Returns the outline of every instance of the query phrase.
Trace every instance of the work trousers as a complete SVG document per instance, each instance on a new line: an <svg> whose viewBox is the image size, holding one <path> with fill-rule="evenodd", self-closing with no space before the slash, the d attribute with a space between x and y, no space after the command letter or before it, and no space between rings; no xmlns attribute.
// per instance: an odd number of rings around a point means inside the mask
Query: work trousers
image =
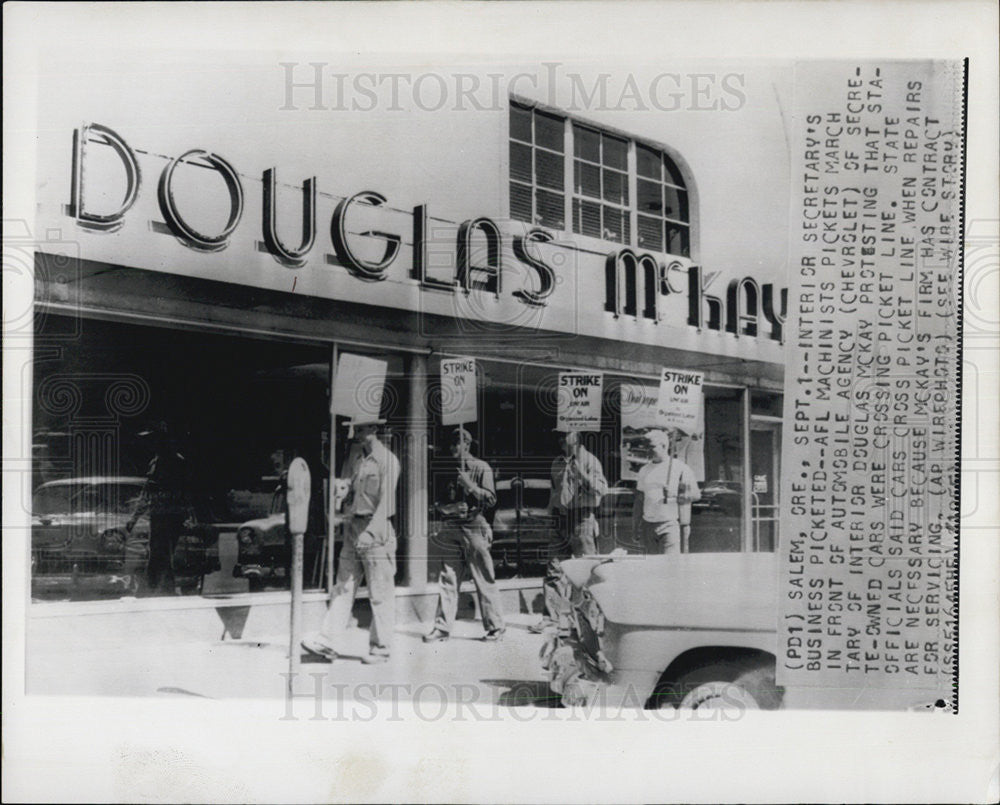
<svg viewBox="0 0 1000 805"><path fill-rule="evenodd" d="M597 554L597 538L599 534L599 526L593 510L585 510L575 509L559 513L559 529L560 541L553 551L555 558L566 558Z"/></svg>
<svg viewBox="0 0 1000 805"><path fill-rule="evenodd" d="M447 520L436 538L442 557L442 566L439 577L440 594L435 623L436 628L449 634L452 630L457 612L460 586L467 570L471 575L477 590L484 627L488 632L505 628L499 589L496 584L495 572L490 550L493 535L490 526L480 513L468 520Z"/></svg>
<svg viewBox="0 0 1000 805"><path fill-rule="evenodd" d="M388 655L391 649L395 625L395 605L396 537L391 523L386 523L386 539L367 548L358 548L357 541L370 522L370 516L356 516L346 522L344 544L340 554L333 599L324 619L320 634L333 649L339 648L349 625L357 590L363 574L367 583L372 613L372 620L369 639L370 647Z"/></svg>
<svg viewBox="0 0 1000 805"><path fill-rule="evenodd" d="M175 591L175 579L173 567L173 555L176 549L185 519L184 515L172 510L162 511L153 508L149 514L150 529L149 542L149 558L147 568L147 582L149 591L172 595Z"/></svg>
<svg viewBox="0 0 1000 805"><path fill-rule="evenodd" d="M680 554L680 524L677 520L658 522L651 522L644 520L641 523L640 537L643 550L647 555L654 554Z"/></svg>

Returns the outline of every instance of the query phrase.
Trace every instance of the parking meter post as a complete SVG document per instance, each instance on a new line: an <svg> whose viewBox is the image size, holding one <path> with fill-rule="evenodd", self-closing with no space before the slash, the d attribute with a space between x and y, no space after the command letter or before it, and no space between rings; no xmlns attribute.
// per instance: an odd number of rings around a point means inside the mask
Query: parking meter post
<svg viewBox="0 0 1000 805"><path fill-rule="evenodd" d="M288 685L289 693L294 693L295 682L300 668L300 652L302 613L304 535L307 528L309 504L311 489L311 478L308 466L302 458L295 458L289 467L286 488L286 513L288 529L291 536L291 595L290 618L289 669Z"/></svg>
<svg viewBox="0 0 1000 805"><path fill-rule="evenodd" d="M334 524L330 531L327 539L328 547L326 555L326 562L325 575L326 579L328 603L332 603L334 594L335 576L334 551L336 541L340 532L340 524Z"/></svg>
<svg viewBox="0 0 1000 805"><path fill-rule="evenodd" d="M304 535L300 533L291 534L292 546L291 569L291 598L289 668L289 692L294 693L294 681L297 677L300 667L301 653L299 647L302 636L302 616Z"/></svg>

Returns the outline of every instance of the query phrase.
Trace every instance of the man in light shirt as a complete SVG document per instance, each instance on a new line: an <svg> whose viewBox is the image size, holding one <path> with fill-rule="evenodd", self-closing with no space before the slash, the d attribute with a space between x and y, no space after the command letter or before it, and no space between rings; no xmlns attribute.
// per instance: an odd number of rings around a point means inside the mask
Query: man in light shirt
<svg viewBox="0 0 1000 805"><path fill-rule="evenodd" d="M396 510L396 489L400 473L399 461L378 438L378 427L385 419L355 419L350 423L362 451L351 467L351 487L344 504L345 523L344 538L332 601L319 634L302 641L302 646L311 653L333 660L349 624L357 589L363 575L367 582L372 610L372 623L369 639L370 653L362 659L366 663L381 663L389 660L395 624L396 535L391 520Z"/></svg>
<svg viewBox="0 0 1000 805"><path fill-rule="evenodd" d="M694 473L688 465L671 454L671 439L667 432L653 429L647 435L653 454L651 461L641 468L638 476L633 516L633 529L635 541L642 545L646 554L680 553L682 540L686 541L690 531L691 503L701 498Z"/></svg>

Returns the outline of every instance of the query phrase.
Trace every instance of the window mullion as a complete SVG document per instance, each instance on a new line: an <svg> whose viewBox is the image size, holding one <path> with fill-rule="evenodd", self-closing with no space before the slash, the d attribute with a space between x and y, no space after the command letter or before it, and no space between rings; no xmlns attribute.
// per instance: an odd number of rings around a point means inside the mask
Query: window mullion
<svg viewBox="0 0 1000 805"><path fill-rule="evenodd" d="M635 141L630 139L628 149L626 166L627 170L626 179L628 190L628 203L626 212L629 222L629 241L628 245L638 247L638 161Z"/></svg>
<svg viewBox="0 0 1000 805"><path fill-rule="evenodd" d="M531 133L532 137L531 156L531 184L530 199L531 203L530 218L530 222L532 226L536 225L538 215L537 204L537 191L538 185L536 171L536 154L537 148L535 144L537 138L535 132L537 117L536 111L532 108L531 113Z"/></svg>
<svg viewBox="0 0 1000 805"><path fill-rule="evenodd" d="M564 172L563 203L564 209L564 223L563 230L573 232L573 199L575 168L573 147L572 122L567 116L564 120L563 158Z"/></svg>

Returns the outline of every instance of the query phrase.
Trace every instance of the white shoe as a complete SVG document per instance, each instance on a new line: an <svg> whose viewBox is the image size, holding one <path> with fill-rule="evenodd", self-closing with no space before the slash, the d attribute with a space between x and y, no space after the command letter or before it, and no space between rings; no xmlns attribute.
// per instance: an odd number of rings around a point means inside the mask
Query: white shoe
<svg viewBox="0 0 1000 805"><path fill-rule="evenodd" d="M310 653L326 659L332 662L337 658L337 652L331 647L317 638L304 638L300 644L303 649Z"/></svg>

